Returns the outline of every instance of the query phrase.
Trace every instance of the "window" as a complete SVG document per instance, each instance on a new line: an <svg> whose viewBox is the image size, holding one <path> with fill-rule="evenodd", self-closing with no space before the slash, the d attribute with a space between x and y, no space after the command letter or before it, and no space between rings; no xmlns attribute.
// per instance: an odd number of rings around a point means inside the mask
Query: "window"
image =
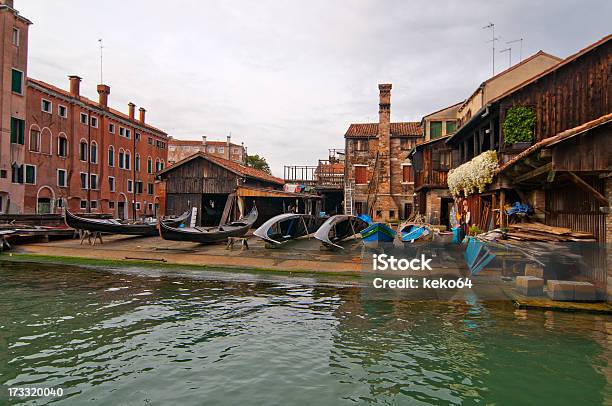
<svg viewBox="0 0 612 406"><path fill-rule="evenodd" d="M30 131L29 150L33 152L40 152L40 131L39 131L35 129L31 129Z"/></svg>
<svg viewBox="0 0 612 406"><path fill-rule="evenodd" d="M44 99L42 99L41 102L41 110L44 112L48 113L52 113L52 105L51 101Z"/></svg>
<svg viewBox="0 0 612 406"><path fill-rule="evenodd" d="M108 208L110 209L114 209L115 207L115 202L111 201L109 201L108 204Z"/></svg>
<svg viewBox="0 0 612 406"><path fill-rule="evenodd" d="M224 147L219 147L218 149L218 153L224 153Z"/></svg>
<svg viewBox="0 0 612 406"><path fill-rule="evenodd" d="M408 164L402 164L402 182L407 183L412 183L414 182L413 177L413 173L412 166L409 162Z"/></svg>
<svg viewBox="0 0 612 406"><path fill-rule="evenodd" d="M149 145L153 145L153 139L152 137L148 137L148 143Z"/></svg>
<svg viewBox="0 0 612 406"><path fill-rule="evenodd" d="M153 204L151 203L149 203L148 206L149 211L152 212L153 210Z"/></svg>
<svg viewBox="0 0 612 406"><path fill-rule="evenodd" d="M139 172L140 170L140 157L138 153L135 156L135 163L134 161L135 166L135 170Z"/></svg>
<svg viewBox="0 0 612 406"><path fill-rule="evenodd" d="M87 189L88 187L88 180L87 173L80 172L80 177L81 189Z"/></svg>
<svg viewBox="0 0 612 406"><path fill-rule="evenodd" d="M25 167L25 183L28 184L36 184L36 166L26 164Z"/></svg>
<svg viewBox="0 0 612 406"><path fill-rule="evenodd" d="M411 150L415 145L415 140L414 140L410 138L401 138L400 141L400 148L405 151L407 150Z"/></svg>
<svg viewBox="0 0 612 406"><path fill-rule="evenodd" d="M115 178L110 176L108 178L109 191L112 192L116 191L115 190Z"/></svg>
<svg viewBox="0 0 612 406"><path fill-rule="evenodd" d="M90 154L91 160L92 163L97 164L98 162L98 155L97 144L96 142L92 142L91 146L91 150Z"/></svg>
<svg viewBox="0 0 612 406"><path fill-rule="evenodd" d="M155 172L159 172L161 169L161 163L159 159L156 159L155 166Z"/></svg>
<svg viewBox="0 0 612 406"><path fill-rule="evenodd" d="M81 200L80 203L80 208L82 209L86 209L87 207L87 201L85 200Z"/></svg>
<svg viewBox="0 0 612 406"><path fill-rule="evenodd" d="M79 152L79 159L82 161L87 161L88 149L88 145L86 141L82 140L80 143Z"/></svg>
<svg viewBox="0 0 612 406"><path fill-rule="evenodd" d="M83 124L87 124L88 122L88 115L85 113L80 113L80 123Z"/></svg>
<svg viewBox="0 0 612 406"><path fill-rule="evenodd" d="M91 120L91 125L93 128L97 128L98 126L98 121L97 117L93 117L92 115Z"/></svg>
<svg viewBox="0 0 612 406"><path fill-rule="evenodd" d="M91 174L90 177L90 183L91 189L96 190L98 189L98 181L97 183L98 178L97 174Z"/></svg>
<svg viewBox="0 0 612 406"><path fill-rule="evenodd" d="M125 137L129 139L131 137L131 133L129 129L126 129L125 132Z"/></svg>
<svg viewBox="0 0 612 406"><path fill-rule="evenodd" d="M121 136L125 136L125 128L123 127L119 127L119 135Z"/></svg>
<svg viewBox="0 0 612 406"><path fill-rule="evenodd" d="M441 151L440 154L440 169L445 170L446 170L450 169L451 165L452 152L450 151Z"/></svg>
<svg viewBox="0 0 612 406"><path fill-rule="evenodd" d="M150 175L151 174L153 173L152 166L152 161L151 157L148 157L147 164L147 171Z"/></svg>
<svg viewBox="0 0 612 406"><path fill-rule="evenodd" d="M98 201L97 200L94 200L90 201L90 207L93 209L97 209L98 205Z"/></svg>
<svg viewBox="0 0 612 406"><path fill-rule="evenodd" d="M125 164L124 165L125 159L125 154L122 148L119 150L118 159L118 165L120 169L123 169Z"/></svg>
<svg viewBox="0 0 612 406"><path fill-rule="evenodd" d="M58 139L58 156L62 157L66 157L67 155L68 142L66 137L62 136L61 135Z"/></svg>
<svg viewBox="0 0 612 406"><path fill-rule="evenodd" d="M126 151L125 153L125 157L124 168L127 170L129 170L131 166L131 155L129 151Z"/></svg>
<svg viewBox="0 0 612 406"><path fill-rule="evenodd" d="M141 210L141 204L140 202L136 202L136 210Z"/></svg>
<svg viewBox="0 0 612 406"><path fill-rule="evenodd" d="M109 133L114 134L115 132L115 125L113 123L109 123L108 128Z"/></svg>
<svg viewBox="0 0 612 406"><path fill-rule="evenodd" d="M12 77L11 88L12 92L19 94L23 94L23 72L20 71L15 69L12 69Z"/></svg>
<svg viewBox="0 0 612 406"><path fill-rule="evenodd" d="M24 145L24 141L25 121L17 118L11 117L11 133L10 137L11 139L11 143L17 144Z"/></svg>
<svg viewBox="0 0 612 406"><path fill-rule="evenodd" d="M389 218L391 219L395 218L395 212L394 210L390 210L389 213Z"/></svg>
<svg viewBox="0 0 612 406"><path fill-rule="evenodd" d="M135 192L138 194L142 194L143 192L143 182L141 181L136 181L135 186Z"/></svg>
<svg viewBox="0 0 612 406"><path fill-rule="evenodd" d="M147 183L147 192L149 195L153 195L154 193L154 184L152 183Z"/></svg>
<svg viewBox="0 0 612 406"><path fill-rule="evenodd" d="M67 185L67 173L65 169L57 169L57 186L62 187L66 187Z"/></svg>
<svg viewBox="0 0 612 406"><path fill-rule="evenodd" d="M437 138L441 136L442 136L442 122L440 121L431 121L430 124L430 138L433 139Z"/></svg>
<svg viewBox="0 0 612 406"><path fill-rule="evenodd" d="M355 140L354 143L354 147L356 151L367 151L368 149L368 141L367 139L365 140Z"/></svg>
<svg viewBox="0 0 612 406"><path fill-rule="evenodd" d="M24 168L23 165L18 165L15 163L13 163L11 169L12 169L11 178L12 183L23 183Z"/></svg>
<svg viewBox="0 0 612 406"><path fill-rule="evenodd" d="M136 132L135 134L135 138L137 141L140 140L141 136L140 133Z"/></svg>
<svg viewBox="0 0 612 406"><path fill-rule="evenodd" d="M133 190L133 182L132 180L128 180L127 183L127 191L131 193Z"/></svg>
<svg viewBox="0 0 612 406"><path fill-rule="evenodd" d="M64 200L61 198L57 199L56 200L56 206L59 208L63 208L64 206Z"/></svg>
<svg viewBox="0 0 612 406"><path fill-rule="evenodd" d="M14 27L13 26L12 35L12 41L13 45L18 46L19 46L20 42L20 31L18 28Z"/></svg>
<svg viewBox="0 0 612 406"><path fill-rule="evenodd" d="M355 183L358 184L367 184L367 166L363 165L355 165Z"/></svg>
<svg viewBox="0 0 612 406"><path fill-rule="evenodd" d="M215 152L215 148L213 147L208 147L207 149L208 153L213 153Z"/></svg>
<svg viewBox="0 0 612 406"><path fill-rule="evenodd" d="M67 107L62 105L58 105L58 115L63 118L66 118L67 116Z"/></svg>
<svg viewBox="0 0 612 406"><path fill-rule="evenodd" d="M112 145L109 147L108 154L108 166L110 167L114 167L115 163L114 162L114 148Z"/></svg>
<svg viewBox="0 0 612 406"><path fill-rule="evenodd" d="M446 135L454 133L456 130L456 121L447 121L445 122L446 128Z"/></svg>

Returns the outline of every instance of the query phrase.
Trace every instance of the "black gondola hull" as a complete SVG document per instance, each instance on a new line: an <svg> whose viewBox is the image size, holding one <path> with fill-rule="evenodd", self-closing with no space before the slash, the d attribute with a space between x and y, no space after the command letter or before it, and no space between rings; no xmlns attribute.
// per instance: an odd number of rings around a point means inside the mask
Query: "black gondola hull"
<svg viewBox="0 0 612 406"><path fill-rule="evenodd" d="M78 216L65 209L65 221L66 225L74 229L113 234L140 236L155 236L159 234L157 228L157 223L153 223L147 224L143 223L131 224L123 224L115 220L99 219L91 219ZM177 218L163 221L161 222L178 226L189 218L191 213L187 212Z"/></svg>

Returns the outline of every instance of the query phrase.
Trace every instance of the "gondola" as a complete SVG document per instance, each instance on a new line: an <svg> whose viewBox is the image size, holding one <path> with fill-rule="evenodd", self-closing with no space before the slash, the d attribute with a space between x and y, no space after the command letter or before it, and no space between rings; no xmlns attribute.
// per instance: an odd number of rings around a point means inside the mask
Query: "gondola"
<svg viewBox="0 0 612 406"><path fill-rule="evenodd" d="M254 205L251 211L248 215L233 222L213 227L190 227L180 228L171 226L165 222L160 223L159 232L161 239L175 241L186 241L202 243L203 244L223 241L230 237L241 237L245 235L249 229L256 221L259 213Z"/></svg>
<svg viewBox="0 0 612 406"><path fill-rule="evenodd" d="M290 240L311 234L317 230L323 220L311 215L307 214L285 213L274 217L262 224L253 234L261 238L266 242L278 245Z"/></svg>
<svg viewBox="0 0 612 406"><path fill-rule="evenodd" d="M359 233L364 229L368 227L369 223L362 218L351 215L334 215L324 222L314 235L314 237L322 242L325 246L343 249L338 243L354 235Z"/></svg>
<svg viewBox="0 0 612 406"><path fill-rule="evenodd" d="M74 229L115 234L142 236L155 236L159 234L157 229L158 221L132 223L123 222L113 219L105 219L87 218L78 216L65 209L65 221L66 225ZM177 218L162 220L162 222L171 226L177 226L188 220L191 214L187 211Z"/></svg>

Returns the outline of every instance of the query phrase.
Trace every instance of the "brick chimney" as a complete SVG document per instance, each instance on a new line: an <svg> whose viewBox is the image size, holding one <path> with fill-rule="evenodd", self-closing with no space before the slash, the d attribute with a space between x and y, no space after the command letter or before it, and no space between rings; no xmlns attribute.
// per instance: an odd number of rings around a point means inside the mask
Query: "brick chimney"
<svg viewBox="0 0 612 406"><path fill-rule="evenodd" d="M81 78L78 76L74 75L70 75L69 78L69 89L71 96L75 97L79 97L80 95L80 86Z"/></svg>
<svg viewBox="0 0 612 406"><path fill-rule="evenodd" d="M145 110L142 106L140 109L139 107L139 120L141 124L145 124L145 118L146 108Z"/></svg>
<svg viewBox="0 0 612 406"><path fill-rule="evenodd" d="M0 0L0 4L3 5L5 5L11 8L14 8L13 1L14 0Z"/></svg>
<svg viewBox="0 0 612 406"><path fill-rule="evenodd" d="M135 118L135 104L131 102L129 102L128 105L128 114L131 121L132 119L132 122Z"/></svg>
<svg viewBox="0 0 612 406"><path fill-rule="evenodd" d="M227 138L226 142L226 146L225 155L226 159L230 160L231 158L230 150L231 140L231 135L228 135Z"/></svg>
<svg viewBox="0 0 612 406"><path fill-rule="evenodd" d="M379 84L379 113L378 136L378 148L380 164L380 172L379 193L386 194L390 194L390 119L391 91L392 85L390 84Z"/></svg>
<svg viewBox="0 0 612 406"><path fill-rule="evenodd" d="M108 98L110 94L110 87L106 85L102 84L98 84L97 87L97 91L99 95L99 105L103 107L108 107Z"/></svg>

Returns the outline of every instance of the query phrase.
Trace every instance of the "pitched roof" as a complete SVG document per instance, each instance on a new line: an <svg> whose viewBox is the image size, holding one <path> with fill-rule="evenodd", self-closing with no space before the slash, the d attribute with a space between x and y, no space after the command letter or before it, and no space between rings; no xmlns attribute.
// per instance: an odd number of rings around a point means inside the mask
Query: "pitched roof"
<svg viewBox="0 0 612 406"><path fill-rule="evenodd" d="M168 142L169 145L182 146L203 146L204 144L202 140L181 140L172 138ZM219 146L226 146L228 142L224 141L206 141L206 145ZM241 145L229 142L231 147L242 147Z"/></svg>
<svg viewBox="0 0 612 406"><path fill-rule="evenodd" d="M546 138L534 144L512 158L507 162L499 167L495 173L500 173L524 158L545 147L561 142L607 123L612 122L612 112L596 119L561 132L551 137Z"/></svg>
<svg viewBox="0 0 612 406"><path fill-rule="evenodd" d="M67 91L58 87L42 81L28 77L27 80L32 83L49 91L57 93L64 97L83 103L92 108L99 109L103 109L103 107L97 102L83 96L76 98ZM143 124L139 121L133 122L128 115L112 108L108 107L108 112L124 120L132 122L134 126L139 126L164 135L168 135L164 131L148 124Z"/></svg>
<svg viewBox="0 0 612 406"><path fill-rule="evenodd" d="M390 128L391 136L421 136L422 134L421 127L419 122L399 122L395 123L391 123ZM379 123L363 123L361 124L351 124L345 134L345 137L377 137Z"/></svg>
<svg viewBox="0 0 612 406"><path fill-rule="evenodd" d="M239 163L222 158L218 156L202 152L198 152L168 167L157 173L159 175L166 173L175 169L180 166L197 158L202 158L214 163L242 177L257 179L276 184L282 185L286 182L284 180L273 176L261 170L246 166Z"/></svg>

